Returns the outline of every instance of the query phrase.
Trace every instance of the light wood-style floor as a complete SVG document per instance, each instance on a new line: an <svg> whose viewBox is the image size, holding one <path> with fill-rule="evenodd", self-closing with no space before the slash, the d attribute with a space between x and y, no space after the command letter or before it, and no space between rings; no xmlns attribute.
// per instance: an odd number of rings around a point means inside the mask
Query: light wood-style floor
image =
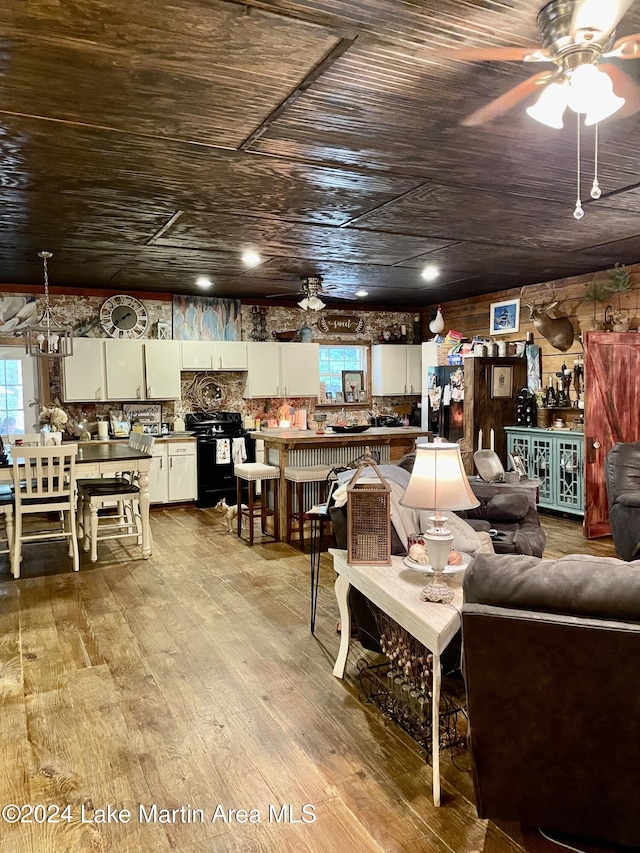
<svg viewBox="0 0 640 853"><path fill-rule="evenodd" d="M0 823L0 848L4 853L85 851L223 853L230 851L327 851L416 851L420 853L547 853L558 848L516 825L499 826L476 818L470 776L444 759L442 808L431 803L431 772L416 747L404 734L359 700L352 652L345 682L331 676L338 641L330 559L324 557L316 637L309 635L309 557L281 543L246 545L224 531L223 519L213 511L188 508L153 511L154 557L147 562L137 558L136 548L114 542L100 543L100 561L93 566L83 554L80 573L73 574L63 546L26 546L21 580L10 580L6 556L0 581L0 681L2 724L0 731L0 803L70 806L67 819L45 825ZM546 518L550 556L575 550L612 555L611 540L585 544L578 523ZM269 822L269 807L291 806L291 816L299 821L303 804L314 806L315 823ZM171 823L140 823L138 806L186 810ZM261 824L210 819L217 807L258 811ZM109 806L131 810L131 823L87 823Z"/></svg>

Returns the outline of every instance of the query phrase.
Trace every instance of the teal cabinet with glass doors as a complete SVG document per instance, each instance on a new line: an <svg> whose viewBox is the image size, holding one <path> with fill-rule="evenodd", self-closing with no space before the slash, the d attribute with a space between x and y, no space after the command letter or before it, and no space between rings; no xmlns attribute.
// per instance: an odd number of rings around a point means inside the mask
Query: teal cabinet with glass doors
<svg viewBox="0 0 640 853"><path fill-rule="evenodd" d="M578 432L532 428L506 427L508 453L520 455L523 459L529 476L539 478L542 483L539 490L539 506L580 515L584 513L584 434Z"/></svg>

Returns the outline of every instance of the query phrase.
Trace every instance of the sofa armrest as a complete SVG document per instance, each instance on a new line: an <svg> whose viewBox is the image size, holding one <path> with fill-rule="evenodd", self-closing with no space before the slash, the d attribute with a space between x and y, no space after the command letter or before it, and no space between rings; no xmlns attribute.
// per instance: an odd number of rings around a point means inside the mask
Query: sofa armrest
<svg viewBox="0 0 640 853"><path fill-rule="evenodd" d="M618 496L615 502L623 506L630 507L640 507L640 492L626 492L619 495Z"/></svg>

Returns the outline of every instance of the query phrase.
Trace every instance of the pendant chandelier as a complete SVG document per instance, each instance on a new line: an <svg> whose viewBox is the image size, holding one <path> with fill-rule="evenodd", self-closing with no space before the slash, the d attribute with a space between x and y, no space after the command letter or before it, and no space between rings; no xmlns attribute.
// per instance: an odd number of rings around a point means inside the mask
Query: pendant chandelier
<svg viewBox="0 0 640 853"><path fill-rule="evenodd" d="M43 260L44 278L44 292L45 306L42 314L38 320L27 328L25 333L26 353L31 356L46 357L64 357L73 354L73 345L72 328L56 322L52 315L49 298L48 266L47 261L52 257L52 253L48 251L39 251L38 256Z"/></svg>

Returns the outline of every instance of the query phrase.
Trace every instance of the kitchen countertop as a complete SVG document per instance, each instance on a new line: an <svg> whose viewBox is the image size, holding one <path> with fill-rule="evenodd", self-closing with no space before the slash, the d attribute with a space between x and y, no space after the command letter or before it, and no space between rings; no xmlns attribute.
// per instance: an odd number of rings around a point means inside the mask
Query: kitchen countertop
<svg viewBox="0 0 640 853"><path fill-rule="evenodd" d="M318 435L314 430L305 430L290 428L270 428L249 432L251 437L275 444L285 444L303 442L312 444L329 443L366 443L370 441L374 443L386 443L398 438L409 438L428 437L432 433L417 427L371 427L366 431L354 433L346 433L326 432Z"/></svg>
<svg viewBox="0 0 640 853"><path fill-rule="evenodd" d="M156 443L187 441L195 441L195 434L192 433L188 434L181 433L175 435L170 433L169 435L160 435L154 436ZM105 444L128 444L128 436L123 436L118 438L104 439L93 439L88 442L77 442L81 445L88 444L94 445Z"/></svg>

